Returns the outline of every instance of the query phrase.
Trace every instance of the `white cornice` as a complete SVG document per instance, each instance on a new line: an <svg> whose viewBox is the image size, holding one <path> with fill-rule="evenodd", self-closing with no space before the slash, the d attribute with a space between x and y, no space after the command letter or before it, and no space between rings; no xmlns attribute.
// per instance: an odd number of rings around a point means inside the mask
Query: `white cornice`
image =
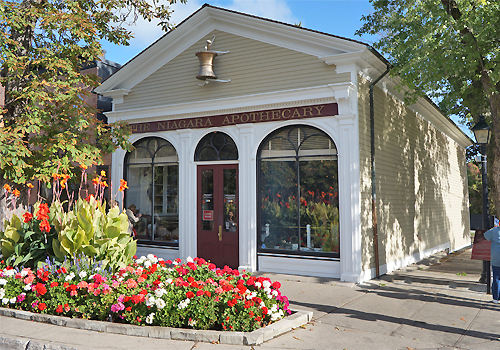
<svg viewBox="0 0 500 350"><path fill-rule="evenodd" d="M116 90L106 91L101 93L103 96L112 98L113 100L113 104L118 104L123 103L124 96L128 95L131 91L132 90L126 89L114 89Z"/></svg>

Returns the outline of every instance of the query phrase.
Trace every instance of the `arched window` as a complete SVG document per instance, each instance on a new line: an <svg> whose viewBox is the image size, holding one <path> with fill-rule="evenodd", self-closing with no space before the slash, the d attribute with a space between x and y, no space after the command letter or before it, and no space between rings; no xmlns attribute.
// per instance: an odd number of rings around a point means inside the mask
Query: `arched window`
<svg viewBox="0 0 500 350"><path fill-rule="evenodd" d="M124 174L130 188L126 191L125 206L130 218L135 221L134 217L139 220L133 225L138 239L144 243L151 242L168 245L178 245L178 156L174 147L167 141L160 138L150 137L139 140L134 144L135 150L126 154Z"/></svg>
<svg viewBox="0 0 500 350"><path fill-rule="evenodd" d="M261 228L259 238L259 251L266 252L285 253L290 254L339 256L338 172L337 151L335 144L327 134L315 128L307 126L290 126L273 131L262 143L258 151L258 168L259 224Z"/></svg>
<svg viewBox="0 0 500 350"><path fill-rule="evenodd" d="M195 154L195 161L208 161L231 160L238 160L238 151L236 146L232 138L225 134L221 132L213 132L206 135L198 144Z"/></svg>

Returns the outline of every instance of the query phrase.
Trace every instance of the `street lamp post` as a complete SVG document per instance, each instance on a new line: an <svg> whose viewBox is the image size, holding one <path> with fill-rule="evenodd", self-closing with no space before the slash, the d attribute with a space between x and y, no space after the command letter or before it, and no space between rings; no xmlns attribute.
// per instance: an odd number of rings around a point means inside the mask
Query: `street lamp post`
<svg viewBox="0 0 500 350"><path fill-rule="evenodd" d="M480 145L481 157L482 179L482 226L484 230L490 229L489 211L488 190L487 167L487 160L486 156L487 146L491 137L491 129L485 120L485 117L481 115L479 121L472 129L476 139L476 143ZM483 261L483 269L481 279L485 276L487 287L487 293L490 294L491 290L490 261Z"/></svg>

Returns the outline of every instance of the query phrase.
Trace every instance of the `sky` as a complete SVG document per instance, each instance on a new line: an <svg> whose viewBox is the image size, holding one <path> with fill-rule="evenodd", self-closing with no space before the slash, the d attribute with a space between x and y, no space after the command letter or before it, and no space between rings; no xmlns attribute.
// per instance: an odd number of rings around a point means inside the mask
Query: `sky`
<svg viewBox="0 0 500 350"><path fill-rule="evenodd" d="M296 24L300 23L302 27L360 41L371 45L378 40L378 36L356 36L355 32L363 25L361 18L373 12L373 8L369 0L187 0L186 4L177 3L172 6L174 11L171 20L172 24L178 24L198 9L205 3L212 5L291 24ZM155 24L140 19L136 24L130 27L134 34L134 38L127 47L113 45L109 43L103 43L103 47L106 51L106 59L116 62L123 65L163 35L165 33ZM475 139L468 129L457 122L458 118L452 118L470 138Z"/></svg>

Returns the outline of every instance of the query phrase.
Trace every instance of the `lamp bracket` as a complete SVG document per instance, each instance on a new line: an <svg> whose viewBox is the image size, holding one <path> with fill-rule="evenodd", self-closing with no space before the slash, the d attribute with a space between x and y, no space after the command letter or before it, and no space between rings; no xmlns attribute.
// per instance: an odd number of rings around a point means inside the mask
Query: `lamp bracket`
<svg viewBox="0 0 500 350"><path fill-rule="evenodd" d="M231 82L231 80L230 79L226 80L218 79L207 79L202 83L197 85L202 86L209 84L209 82L227 83Z"/></svg>

